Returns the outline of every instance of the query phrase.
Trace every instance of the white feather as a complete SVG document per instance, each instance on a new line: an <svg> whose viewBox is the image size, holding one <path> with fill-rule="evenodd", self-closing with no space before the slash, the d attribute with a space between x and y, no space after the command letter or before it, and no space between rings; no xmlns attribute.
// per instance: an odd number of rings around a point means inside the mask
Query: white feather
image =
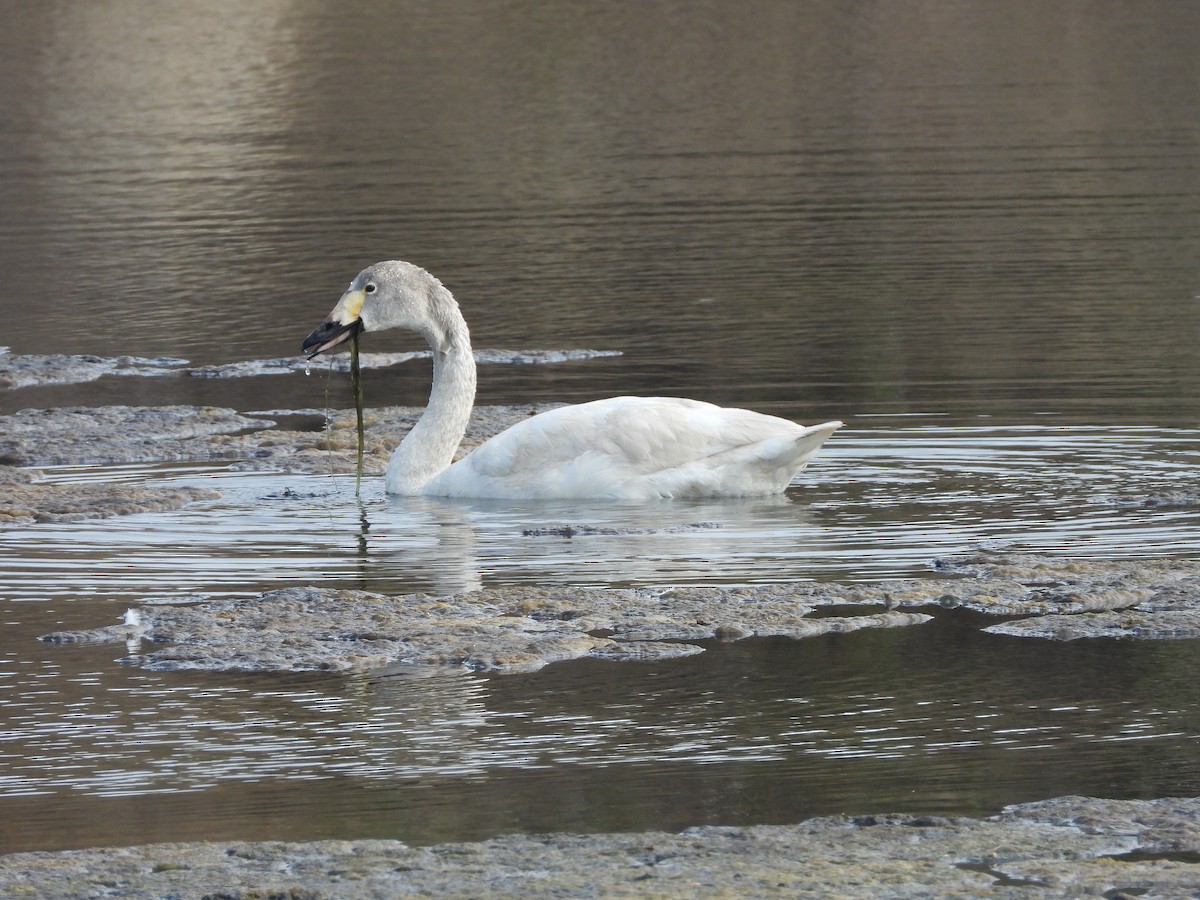
<svg viewBox="0 0 1200 900"><path fill-rule="evenodd" d="M756 495L782 491L839 423L830 423L806 429L790 421L740 409L727 409L688 399L620 397L552 410L522 422L491 439L432 479L420 493L448 496L478 496L539 499L580 498L642 499Z"/></svg>

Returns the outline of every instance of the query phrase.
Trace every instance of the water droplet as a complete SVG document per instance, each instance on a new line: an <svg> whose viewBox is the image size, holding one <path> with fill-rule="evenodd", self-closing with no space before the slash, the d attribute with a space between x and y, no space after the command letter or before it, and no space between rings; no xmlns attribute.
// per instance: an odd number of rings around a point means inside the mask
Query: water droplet
<svg viewBox="0 0 1200 900"><path fill-rule="evenodd" d="M311 367L307 362L304 368L304 375L309 376L311 372Z"/></svg>

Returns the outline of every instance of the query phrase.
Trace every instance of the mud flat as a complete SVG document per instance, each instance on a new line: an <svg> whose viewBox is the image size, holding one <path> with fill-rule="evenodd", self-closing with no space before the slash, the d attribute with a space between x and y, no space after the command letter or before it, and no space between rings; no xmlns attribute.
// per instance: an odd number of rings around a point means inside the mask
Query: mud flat
<svg viewBox="0 0 1200 900"><path fill-rule="evenodd" d="M586 657L618 660L661 659L703 652L697 641L769 636L801 638L873 627L904 627L926 623L936 608L968 608L993 615L1025 617L984 628L993 633L1064 640L1088 637L1175 639L1200 636L1200 562L1158 560L1068 560L1024 554L979 553L937 562L936 567L965 577L911 579L852 585L795 583L736 588L687 588L664 590L594 590L572 587L509 586L443 597L414 594L396 596L310 587L273 590L253 598L172 605L150 602L126 611L123 622L90 630L48 633L41 638L50 643L125 642L130 651L121 661L152 669L191 669L221 671L369 670L396 664L460 666L474 671L528 672L557 661ZM844 616L822 607L846 607Z"/></svg>
<svg viewBox="0 0 1200 900"><path fill-rule="evenodd" d="M216 499L220 494L214 490L186 487L135 486L116 484L79 484L67 486L42 482L38 471L0 466L0 526L81 520L145 512L169 511L199 500Z"/></svg>
<svg viewBox="0 0 1200 900"><path fill-rule="evenodd" d="M285 375L313 370L349 372L348 354L338 354L324 359L319 363L310 363L301 356L283 358L250 360L222 365L191 366L187 359L169 357L147 358L131 356L105 357L90 355L21 355L11 353L9 348L0 346L0 390L10 390L39 385L85 383L107 376L237 378L271 375ZM538 350L477 349L474 354L478 364L521 365L553 364L619 356L621 351L584 349ZM430 350L400 353L362 353L359 364L365 368L382 368L430 356Z"/></svg>
<svg viewBox="0 0 1200 900"><path fill-rule="evenodd" d="M357 441L354 410L276 409L242 413L223 407L177 405L153 407L116 406L27 409L0 417L0 477L13 484L21 479L12 472L21 467L122 464L191 461L225 461L235 470L292 472L306 474L351 473L355 470ZM364 474L382 475L392 452L422 414L422 407L382 407L365 410ZM72 497L81 487L67 484L24 499L21 506L32 510L37 521L38 497L46 497L48 515L89 517L144 510L135 504L95 504L96 490L86 490L76 504ZM459 454L464 455L483 441L527 417L562 404L475 407ZM1200 493L1184 491L1125 496L1110 500L1111 505L1127 508L1171 508L1200 506ZM599 351L503 351L504 359L552 361L556 355ZM295 371L303 362L284 360L255 362L258 367L277 361L281 371ZM30 520L0 511L0 522Z"/></svg>
<svg viewBox="0 0 1200 900"><path fill-rule="evenodd" d="M679 833L558 834L505 836L479 842L416 847L389 840L258 843L227 842L155 844L132 847L14 854L0 857L0 893L7 897L76 898L310 898L471 897L574 898L645 897L681 898L714 897L1031 898L1036 897L1179 898L1200 892L1200 798L1123 801L1065 797L1006 808L1000 815L983 819L934 817L901 814L818 818L790 826L694 827Z"/></svg>
<svg viewBox="0 0 1200 900"><path fill-rule="evenodd" d="M1028 554L997 554L983 553L936 561L934 566L942 571L980 576L986 588L969 597L945 599L944 606L960 601L964 606L991 614L1026 616L984 628L990 633L1061 640L1107 638L1187 639L1200 637L1200 561L1160 559L1061 559Z"/></svg>
<svg viewBox="0 0 1200 900"><path fill-rule="evenodd" d="M542 593L513 589L454 598L386 598L313 588L264 594L255 600L170 609L150 604L137 610L138 634L117 634L103 627L90 634L47 636L56 641L149 637L161 649L133 656L142 665L222 669L323 668L351 669L403 662L465 665L472 668L525 671L555 660L591 656L645 658L699 652L693 640L784 634L800 637L862 627L918 625L939 608L964 607L1004 619L986 630L1014 636L1062 640L1091 637L1200 638L1200 562L1172 560L1070 560L1023 554L979 553L935 562L932 577L853 585L784 584L744 590L694 589L652 595L637 591ZM219 407L112 407L24 410L0 419L0 523L20 524L170 509L215 495L202 489L123 483L42 483L28 466L228 459L235 467L312 473L353 471L356 443L353 411L271 410L247 415ZM381 475L392 450L420 416L420 408L392 407L367 410L365 472ZM464 453L483 440L546 407L477 407L464 442ZM529 532L530 540L587 540L587 527L568 523ZM838 605L882 608L839 617L813 616L815 609Z"/></svg>
<svg viewBox="0 0 1200 900"><path fill-rule="evenodd" d="M135 407L121 406L26 409L0 418L0 471L5 467L222 460L239 461L237 468L307 473L354 472L357 442L354 410L275 410L244 414L222 407L190 406ZM366 439L364 472L382 475L391 452L424 411L419 407L389 407L365 410ZM559 404L536 405L476 407L461 449L463 453L516 422ZM276 427L276 419L304 420L303 429Z"/></svg>
<svg viewBox="0 0 1200 900"><path fill-rule="evenodd" d="M47 384L73 384L92 381L108 375L152 376L174 374L187 364L187 360L167 357L149 358L127 356L112 358L89 355L13 355L7 347L0 347L0 390L11 389Z"/></svg>
<svg viewBox="0 0 1200 900"><path fill-rule="evenodd" d="M174 406L152 407L109 406L23 410L0 419L0 525L83 519L173 509L193 501L217 497L212 491L121 483L101 484L44 482L32 467L192 461L229 461L234 469L307 473L354 472L357 443L354 410L279 410L250 415L219 407ZM422 408L391 407L367 410L364 473L381 476L394 448L421 415ZM463 453L520 420L551 406L477 407L463 445ZM276 427L276 419L306 423L304 429Z"/></svg>
<svg viewBox="0 0 1200 900"><path fill-rule="evenodd" d="M900 612L809 618L814 609L783 591L766 596L717 590L680 596L667 592L514 586L444 597L415 594L396 596L310 587L275 590L249 600L227 600L183 606L146 605L127 611L123 623L93 630L49 633L41 639L54 643L121 641L145 651L132 653L121 661L155 670L192 669L219 671L371 670L395 664L450 665L477 671L529 672L556 661L586 657L619 660L665 659L703 652L693 640L778 635L800 638L872 627L896 627L929 621L929 615Z"/></svg>

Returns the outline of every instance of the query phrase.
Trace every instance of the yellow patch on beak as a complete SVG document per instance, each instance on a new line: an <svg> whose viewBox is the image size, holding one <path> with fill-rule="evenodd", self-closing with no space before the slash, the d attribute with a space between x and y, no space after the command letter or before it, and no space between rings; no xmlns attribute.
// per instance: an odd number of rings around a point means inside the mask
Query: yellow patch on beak
<svg viewBox="0 0 1200 900"><path fill-rule="evenodd" d="M346 291L339 300L330 314L330 320L344 326L348 326L360 318L361 310L366 298L365 293L361 289Z"/></svg>

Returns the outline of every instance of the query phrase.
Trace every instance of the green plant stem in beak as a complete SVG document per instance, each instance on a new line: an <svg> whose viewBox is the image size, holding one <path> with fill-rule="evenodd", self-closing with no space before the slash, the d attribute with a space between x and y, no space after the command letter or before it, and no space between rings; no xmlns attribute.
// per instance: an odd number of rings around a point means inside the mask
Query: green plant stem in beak
<svg viewBox="0 0 1200 900"><path fill-rule="evenodd" d="M350 339L350 370L356 414L357 442L356 496L360 496L363 470L364 446L364 423L362 382L360 368L358 332L356 329Z"/></svg>

